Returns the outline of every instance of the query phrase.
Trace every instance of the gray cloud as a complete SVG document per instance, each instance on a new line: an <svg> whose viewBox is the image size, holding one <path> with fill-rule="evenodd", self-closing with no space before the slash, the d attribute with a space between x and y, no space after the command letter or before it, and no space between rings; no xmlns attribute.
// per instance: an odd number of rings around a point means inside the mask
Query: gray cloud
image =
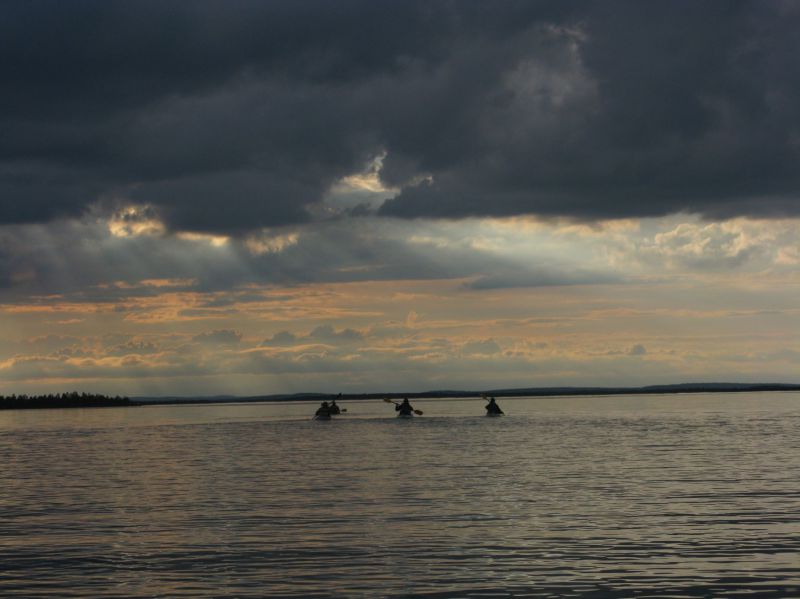
<svg viewBox="0 0 800 599"><path fill-rule="evenodd" d="M265 347L282 347L312 343L338 345L358 342L364 340L364 334L359 331L349 328L342 329L337 331L333 326L325 324L317 326L306 335L296 335L288 331L282 331L275 334L270 338L263 341L261 345Z"/></svg>
<svg viewBox="0 0 800 599"><path fill-rule="evenodd" d="M490 355L497 354L502 350L494 339L484 339L482 340L473 340L464 344L461 349L461 353L465 355Z"/></svg>
<svg viewBox="0 0 800 599"><path fill-rule="evenodd" d="M290 346L296 344L299 338L294 334L288 331L282 331L275 334L270 338L263 341L261 345L264 346Z"/></svg>
<svg viewBox="0 0 800 599"><path fill-rule="evenodd" d="M647 351L645 347L641 344L635 344L628 349L626 353L630 356L639 356L646 355Z"/></svg>
<svg viewBox="0 0 800 599"><path fill-rule="evenodd" d="M233 330L220 329L209 332L204 332L194 336L192 340L198 343L212 345L235 345L240 343L243 334Z"/></svg>
<svg viewBox="0 0 800 599"><path fill-rule="evenodd" d="M527 267L520 267L513 269L506 267L487 274L481 274L473 280L465 284L466 288L476 290L487 290L494 289L575 285L616 284L623 282L623 278L610 273L594 272L574 268L566 269Z"/></svg>
<svg viewBox="0 0 800 599"><path fill-rule="evenodd" d="M381 214L399 217L540 214L592 219L694 212L715 218L798 214L799 107L794 101L800 88L796 34L800 13L793 4L690 1L663 3L504 2L501 8L480 2L212 2L182 3L91 1L71 3L36 1L4 4L0 10L0 223L33 223L84 214L91 204L147 203L172 229L237 233L260 227L303 222L333 182L364 167L372 157L386 153L381 178L402 190L382 206Z"/></svg>
<svg viewBox="0 0 800 599"><path fill-rule="evenodd" d="M70 336L49 334L24 340L0 339L0 357L7 358L15 355L36 354L54 354L72 350L74 348L79 347L83 340L78 337Z"/></svg>
<svg viewBox="0 0 800 599"><path fill-rule="evenodd" d="M129 341L106 350L105 355L112 356L147 355L158 353L161 349L156 343L145 341Z"/></svg>
<svg viewBox="0 0 800 599"><path fill-rule="evenodd" d="M319 325L312 330L308 335L310 339L320 342L325 343L354 342L362 340L364 335L360 332L350 328L346 328L339 331L335 330L333 326L329 325Z"/></svg>

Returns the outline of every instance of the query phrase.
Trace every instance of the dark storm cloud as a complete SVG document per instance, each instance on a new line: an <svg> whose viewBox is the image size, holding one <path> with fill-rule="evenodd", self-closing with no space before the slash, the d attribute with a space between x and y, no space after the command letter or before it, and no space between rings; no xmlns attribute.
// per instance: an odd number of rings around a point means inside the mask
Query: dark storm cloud
<svg viewBox="0 0 800 599"><path fill-rule="evenodd" d="M92 204L115 205L132 201L149 205L172 229L235 232L303 221L333 182L364 167L372 157L386 153L381 178L402 190L382 207L382 214L402 217L531 214L602 218L693 211L713 217L798 214L800 54L796 37L800 13L793 3L681 1L666 3L616 2L458 2L209 2L19 1L0 5L0 223L29 223L80 215Z"/></svg>
<svg viewBox="0 0 800 599"><path fill-rule="evenodd" d="M473 132L463 135L473 143L467 154L448 161L446 152L434 154L424 148L408 151L420 162L443 161L428 170L434 181L405 187L400 195L383 206L383 214L406 216L510 215L528 213L596 218L661 215L684 210L721 218L737 215L776 216L798 213L798 105L794 102L800 81L798 45L794 33L800 12L785 4L702 2L640 3L597 3L589 10L573 32L554 37L553 43L562 45L552 58L537 52L517 54L511 67L505 69L507 95L497 102L484 89L473 110L459 121Z"/></svg>

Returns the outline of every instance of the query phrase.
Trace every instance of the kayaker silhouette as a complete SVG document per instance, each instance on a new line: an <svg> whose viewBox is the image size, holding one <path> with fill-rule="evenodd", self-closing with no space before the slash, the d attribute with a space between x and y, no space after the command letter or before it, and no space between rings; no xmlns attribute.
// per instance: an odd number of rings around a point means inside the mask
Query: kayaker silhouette
<svg viewBox="0 0 800 599"><path fill-rule="evenodd" d="M329 407L329 411L331 415L337 415L341 413L341 408L337 405L335 400L332 400L330 405Z"/></svg>
<svg viewBox="0 0 800 599"><path fill-rule="evenodd" d="M488 404L485 407L487 415L503 415L504 413L496 402L495 398L491 397Z"/></svg>
<svg viewBox="0 0 800 599"><path fill-rule="evenodd" d="M396 404L395 407L396 411L402 416L412 416L414 411L413 408L409 402L408 398L404 398L400 404Z"/></svg>
<svg viewBox="0 0 800 599"><path fill-rule="evenodd" d="M320 406L317 410L315 414L315 419L321 420L326 419L331 419L331 411L327 401L323 401Z"/></svg>
<svg viewBox="0 0 800 599"><path fill-rule="evenodd" d="M398 417L405 418L410 418L415 414L420 416L423 415L422 410L416 409L413 408L408 401L408 398L404 398L403 403L398 403L394 401L387 397L383 401L388 403L392 403L395 405L395 409L398 413Z"/></svg>

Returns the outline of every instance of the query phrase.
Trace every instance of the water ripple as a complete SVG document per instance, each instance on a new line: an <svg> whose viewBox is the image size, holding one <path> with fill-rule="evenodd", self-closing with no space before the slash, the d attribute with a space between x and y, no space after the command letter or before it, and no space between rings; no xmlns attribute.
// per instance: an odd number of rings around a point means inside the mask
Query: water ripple
<svg viewBox="0 0 800 599"><path fill-rule="evenodd" d="M120 425L120 412L98 411L66 423L57 412L26 426L0 421L0 595L25 597L499 597L800 597L800 434L799 396L787 394L725 404L717 397L685 403L605 399L591 412L583 399L559 399L559 403L503 402L510 417L499 419L471 418L474 402L429 402L425 418L401 423L379 411L385 406L364 404L364 413L321 425L296 418L296 406L227 406L129 412L136 421Z"/></svg>

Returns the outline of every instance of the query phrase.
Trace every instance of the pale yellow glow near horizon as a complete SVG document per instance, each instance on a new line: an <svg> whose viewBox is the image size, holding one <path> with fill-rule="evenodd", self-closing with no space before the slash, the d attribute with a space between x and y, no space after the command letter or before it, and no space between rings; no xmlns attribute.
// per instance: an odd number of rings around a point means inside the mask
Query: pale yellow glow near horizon
<svg viewBox="0 0 800 599"><path fill-rule="evenodd" d="M800 270L797 220L707 222L676 218L620 221L595 225L524 218L409 223L363 222L367 235L392 241L395 249L433 260L475 260L474 274L450 278L283 284L250 281L228 289L202 290L200 279L183 276L117 280L0 304L0 392L15 391L22 384L53 391L68 381L81 388L132 394L131 386L171 393L281 392L289 389L315 391L314 385L364 391L412 383L427 387L640 384L746 378L782 382L794 377L800 363ZM339 228L328 238L322 225L307 237L303 231L264 231L253 237L264 244L262 254L235 238L215 246L212 236L171 236L143 241L178 245L181 252L231 259L220 264L250 267L258 260L274 261L278 269L289 247L323 262L343 238ZM605 282L558 284L558 276L584 270L590 273L612 271L618 276ZM343 260L332 265L339 274L363 277L378 266L377 262L350 262L346 251ZM500 266L505 276L482 287L474 285L495 273L483 264ZM114 237L113 245L138 242ZM223 246L250 251L219 251ZM514 277L527 276L518 287Z"/></svg>

